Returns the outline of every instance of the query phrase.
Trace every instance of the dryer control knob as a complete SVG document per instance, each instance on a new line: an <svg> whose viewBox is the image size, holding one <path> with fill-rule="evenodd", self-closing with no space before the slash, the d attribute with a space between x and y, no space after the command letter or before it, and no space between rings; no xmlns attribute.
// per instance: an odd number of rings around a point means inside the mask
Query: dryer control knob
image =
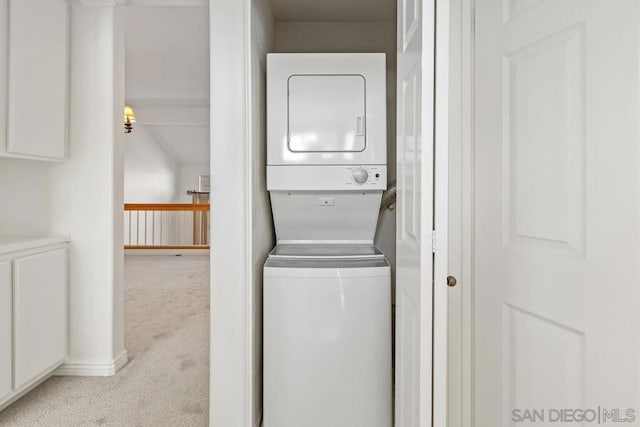
<svg viewBox="0 0 640 427"><path fill-rule="evenodd" d="M356 182L362 184L366 182L368 178L368 173L365 169L361 168L356 168L358 169L353 170L353 177Z"/></svg>

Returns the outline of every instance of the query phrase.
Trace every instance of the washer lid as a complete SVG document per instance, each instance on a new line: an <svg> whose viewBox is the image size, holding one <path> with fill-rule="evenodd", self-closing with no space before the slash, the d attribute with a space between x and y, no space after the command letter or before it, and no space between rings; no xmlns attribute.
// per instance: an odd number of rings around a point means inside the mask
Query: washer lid
<svg viewBox="0 0 640 427"><path fill-rule="evenodd" d="M384 258L384 254L373 244L321 243L280 243L274 248L270 254L270 258L276 259L280 258L293 259L331 259L342 258L357 259L368 258L373 259Z"/></svg>
<svg viewBox="0 0 640 427"><path fill-rule="evenodd" d="M302 278L305 277L330 277L335 278L377 276L390 277L390 267L388 261L384 258L275 258L270 256L267 260L264 266L264 273L265 277L281 277L285 276Z"/></svg>

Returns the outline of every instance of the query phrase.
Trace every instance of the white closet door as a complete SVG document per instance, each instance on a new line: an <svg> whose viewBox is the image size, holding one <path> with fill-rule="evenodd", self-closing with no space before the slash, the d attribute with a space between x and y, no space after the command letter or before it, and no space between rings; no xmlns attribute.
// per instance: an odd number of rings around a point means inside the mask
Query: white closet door
<svg viewBox="0 0 640 427"><path fill-rule="evenodd" d="M554 409L584 409L589 421L594 417L606 425L618 425L608 417L615 410L620 420L627 418L626 409L634 409L637 420L640 398L640 349L638 336L640 288L640 146L639 142L640 94L640 3L636 0L602 1L576 0L546 0L530 1L476 0L475 228L473 266L474 276L474 421L477 426L512 426L536 419L531 425L556 425ZM571 422L561 425L591 425L599 422Z"/></svg>
<svg viewBox="0 0 640 427"><path fill-rule="evenodd" d="M435 417L433 402L438 389L434 395L433 354L433 295L434 260L432 249L432 232L434 225L434 122L435 0L400 0L398 4L397 117L397 180L398 184L397 217L397 261L396 280L395 427L427 427Z"/></svg>
<svg viewBox="0 0 640 427"><path fill-rule="evenodd" d="M9 61L8 96L7 151L11 153L56 159L65 158L67 123L68 13L68 3L64 0L9 0Z"/></svg>

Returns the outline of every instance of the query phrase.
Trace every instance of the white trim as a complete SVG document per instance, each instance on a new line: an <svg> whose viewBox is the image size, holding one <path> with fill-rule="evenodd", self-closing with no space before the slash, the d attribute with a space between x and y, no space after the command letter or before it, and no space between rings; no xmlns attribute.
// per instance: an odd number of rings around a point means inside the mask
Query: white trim
<svg viewBox="0 0 640 427"><path fill-rule="evenodd" d="M251 105L252 89L251 71L252 39L251 26L252 0L243 0L245 3L243 21L245 26L244 37L244 82L245 88L244 95L245 119L244 138L244 174L246 178L244 182L244 204L245 208L244 223L244 230L247 241L245 248L245 274L245 303L244 312L246 332L245 339L246 359L246 369L244 397L244 415L245 423L254 423L260 421L253 415L253 408L254 358L255 354L254 347L254 340L255 326L253 320L253 307L255 300L253 289L253 246L253 161L252 151L253 147L253 128L252 124L253 120Z"/></svg>
<svg viewBox="0 0 640 427"><path fill-rule="evenodd" d="M161 126L166 127L170 126L191 127L206 127L210 124L206 121L171 121L149 120L138 120L134 126L149 126L147 127L156 126Z"/></svg>
<svg viewBox="0 0 640 427"><path fill-rule="evenodd" d="M127 0L79 0L82 5L86 7L96 6L101 7L110 7L121 6L125 4Z"/></svg>
<svg viewBox="0 0 640 427"><path fill-rule="evenodd" d="M449 264L449 274L457 278L459 284L450 289L448 307L448 373L448 423L450 427L462 427L462 376L463 372L462 361L462 294L463 280L461 264L462 240L462 200L461 139L462 132L461 119L462 114L461 45L462 30L461 26L462 4L463 0L452 0L451 5L450 58L450 77L451 81L450 110L449 163L449 246L448 250Z"/></svg>
<svg viewBox="0 0 640 427"><path fill-rule="evenodd" d="M455 0L451 18L451 70L450 75L452 80L450 153L449 164L451 168L449 178L450 211L448 216L451 226L449 233L449 272L457 278L458 284L449 294L449 350L448 361L451 365L449 369L449 427L470 427L474 426L473 415L473 278L472 274L473 236L473 166L474 162L473 143L473 43L473 0Z"/></svg>
<svg viewBox="0 0 640 427"><path fill-rule="evenodd" d="M156 98L144 97L142 98L126 98L125 102L127 105L131 105L135 107L162 107L175 108L179 107L192 108L209 108L210 104L210 98L192 97Z"/></svg>
<svg viewBox="0 0 640 427"><path fill-rule="evenodd" d="M420 293L419 310L419 319L420 325L418 373L420 377L418 388L419 406L417 423L422 426L433 420L434 413L433 400L434 383L433 370L434 363L433 342L434 299L433 286L434 276L433 253L427 249L427 242L431 242L434 223L434 173L435 123L434 119L435 111L435 72L436 0L430 0L423 3L422 12L421 95L422 148L421 153L423 168L420 178L421 198L420 212L422 228L420 232L420 243L425 249L419 251L420 261L420 283L423 287ZM396 410L396 420L400 419L399 414ZM396 343L403 338L396 337ZM400 398L396 395L396 401Z"/></svg>
<svg viewBox="0 0 640 427"><path fill-rule="evenodd" d="M85 6L113 6L154 7L165 7L169 6L176 7L209 7L209 0L78 0Z"/></svg>
<svg viewBox="0 0 640 427"><path fill-rule="evenodd" d="M134 6L139 7L143 6L152 7L165 7L169 6L176 7L209 7L209 0L120 0L124 6Z"/></svg>
<svg viewBox="0 0 640 427"><path fill-rule="evenodd" d="M449 105L449 30L450 0L436 0L435 33L435 62L434 151L434 224L437 238L434 258L433 323L433 426L447 426L447 371L448 349L448 299L449 289L447 285L448 265L448 207Z"/></svg>
<svg viewBox="0 0 640 427"><path fill-rule="evenodd" d="M210 366L211 373L209 422L211 426L253 426L252 407L252 391L253 371L251 363L252 302L251 289L251 223L252 213L248 204L251 172L248 128L249 120L249 76L250 42L249 38L251 0L210 0L211 58L211 92L217 95L211 98L210 118L211 122L211 171L212 193L216 195L212 202L211 229L211 249L216 255L211 257Z"/></svg>
<svg viewBox="0 0 640 427"><path fill-rule="evenodd" d="M475 153L474 149L475 143L474 135L475 119L475 0L465 0L463 4L462 19L462 104L463 108L462 115L462 240L462 272L466 285L462 289L463 293L462 300L462 371L462 401L463 427L470 427L475 426L474 368L475 350L473 342L474 336L474 291L475 287L473 270L475 222L474 217L475 184L474 177Z"/></svg>
<svg viewBox="0 0 640 427"><path fill-rule="evenodd" d="M181 163L181 167L185 167L202 168L209 168L210 166L211 165L207 162L203 163L185 162L183 163Z"/></svg>
<svg viewBox="0 0 640 427"><path fill-rule="evenodd" d="M127 350L124 350L117 358L109 362L79 361L68 361L62 365L53 372L53 376L112 376L127 364L128 360Z"/></svg>
<svg viewBox="0 0 640 427"><path fill-rule="evenodd" d="M125 249L124 254L127 255L134 256L138 255L143 256L157 255L170 256L179 256L202 255L210 255L210 249Z"/></svg>

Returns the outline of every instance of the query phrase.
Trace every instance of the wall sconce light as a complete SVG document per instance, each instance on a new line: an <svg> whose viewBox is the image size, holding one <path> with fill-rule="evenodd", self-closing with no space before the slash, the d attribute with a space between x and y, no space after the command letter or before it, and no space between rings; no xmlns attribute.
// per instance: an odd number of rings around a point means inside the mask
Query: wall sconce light
<svg viewBox="0 0 640 427"><path fill-rule="evenodd" d="M125 127L124 133L127 134L131 133L133 128L133 124L134 122L135 124L136 120L135 114L131 106L125 106L124 109L124 129Z"/></svg>

